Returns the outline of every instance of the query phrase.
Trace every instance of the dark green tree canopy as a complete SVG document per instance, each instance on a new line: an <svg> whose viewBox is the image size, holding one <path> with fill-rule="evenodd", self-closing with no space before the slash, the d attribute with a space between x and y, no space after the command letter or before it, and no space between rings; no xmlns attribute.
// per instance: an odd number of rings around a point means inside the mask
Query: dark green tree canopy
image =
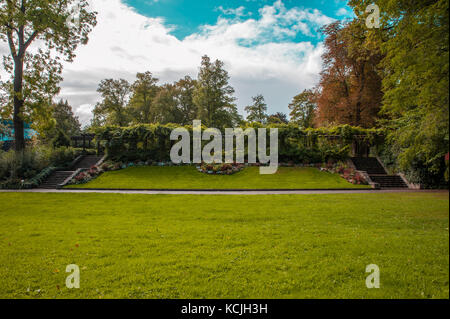
<svg viewBox="0 0 450 319"><path fill-rule="evenodd" d="M130 122L130 117L129 110L127 107L131 91L131 87L128 81L121 79L117 80L111 79L106 79L101 82L97 90L101 95L102 101L95 106L94 111L94 123L102 125L110 125L127 126Z"/></svg>
<svg viewBox="0 0 450 319"><path fill-rule="evenodd" d="M311 90L304 90L303 92L294 97L292 101L289 105L289 109L291 110L290 117L291 115L291 121L299 125L303 128L309 128L314 126L314 119L317 106L315 102L315 98L316 94Z"/></svg>
<svg viewBox="0 0 450 319"><path fill-rule="evenodd" d="M240 121L240 117L235 104L234 90L229 84L229 77L228 73L224 68L224 63L219 60L212 62L208 56L203 56L195 90L194 89L193 98L194 103L198 109L198 117L206 125L210 127L222 127L226 126L231 127Z"/></svg>
<svg viewBox="0 0 450 319"><path fill-rule="evenodd" d="M247 120L251 122L258 122L262 124L266 123L267 119L267 105L265 102L263 95L260 94L252 98L253 102L253 104L245 107L245 111L248 113Z"/></svg>

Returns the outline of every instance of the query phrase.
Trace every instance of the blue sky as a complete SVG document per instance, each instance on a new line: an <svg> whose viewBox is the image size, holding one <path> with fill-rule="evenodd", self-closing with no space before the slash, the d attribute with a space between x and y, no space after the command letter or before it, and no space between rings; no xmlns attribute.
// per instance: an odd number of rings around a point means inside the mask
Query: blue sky
<svg viewBox="0 0 450 319"><path fill-rule="evenodd" d="M124 2L134 8L140 13L149 17L162 17L168 25L172 25L174 29L171 33L180 39L199 31L199 27L206 24L211 25L215 23L220 16L233 16L232 11L244 6L240 19L244 20L259 17L259 11L263 6L272 4L276 1L270 0L166 0L125 0ZM304 9L315 9L319 10L326 16L340 19L346 15L342 9L346 9L348 14L350 10L346 5L346 0L311 0L307 1L301 0L285 0L283 3L287 9L297 8ZM291 40L298 41L311 41L317 43L321 39L309 37L301 34Z"/></svg>
<svg viewBox="0 0 450 319"><path fill-rule="evenodd" d="M230 76L230 84L234 87L237 107L240 113L245 116L244 108L252 102L252 97L261 94L265 97L269 113L282 112L289 114L288 105L296 94L317 84L322 67L323 39L317 31L321 26L349 16L351 12L343 0L315 0L309 1L289 0L115 0L89 0L91 9L98 12L98 23L90 35L89 43L77 49L75 61L64 65L62 88L60 98L67 99L84 124L89 124L94 106L101 100L96 90L100 81L107 78L125 79L133 83L137 72L151 71L161 84L174 82L187 75L196 79L202 55L223 61ZM5 44L0 43L0 55L9 51Z"/></svg>

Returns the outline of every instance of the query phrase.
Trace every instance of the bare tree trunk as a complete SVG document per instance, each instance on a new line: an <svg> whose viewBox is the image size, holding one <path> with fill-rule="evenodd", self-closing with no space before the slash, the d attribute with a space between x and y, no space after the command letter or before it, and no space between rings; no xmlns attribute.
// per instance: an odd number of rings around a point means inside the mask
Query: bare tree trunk
<svg viewBox="0 0 450 319"><path fill-rule="evenodd" d="M357 126L361 126L361 122L362 104L362 96L365 86L365 66L364 63L361 67L360 76L360 85L358 93L357 101L356 105L355 124Z"/></svg>
<svg viewBox="0 0 450 319"><path fill-rule="evenodd" d="M22 95L23 87L23 60L20 56L15 58L14 92L14 111L13 118L14 128L15 150L17 153L21 152L25 149L24 126L24 122L22 117L23 113L24 100Z"/></svg>

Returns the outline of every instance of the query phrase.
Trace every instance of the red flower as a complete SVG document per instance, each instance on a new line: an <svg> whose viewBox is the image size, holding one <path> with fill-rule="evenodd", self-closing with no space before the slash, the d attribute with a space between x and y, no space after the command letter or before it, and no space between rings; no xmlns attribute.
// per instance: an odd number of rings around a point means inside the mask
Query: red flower
<svg viewBox="0 0 450 319"><path fill-rule="evenodd" d="M450 153L447 153L445 156L445 161L447 161L447 163L450 159Z"/></svg>

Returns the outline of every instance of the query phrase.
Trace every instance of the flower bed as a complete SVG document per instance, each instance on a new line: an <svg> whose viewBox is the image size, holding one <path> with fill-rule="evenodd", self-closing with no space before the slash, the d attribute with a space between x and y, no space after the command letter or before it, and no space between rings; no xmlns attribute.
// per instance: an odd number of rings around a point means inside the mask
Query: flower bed
<svg viewBox="0 0 450 319"><path fill-rule="evenodd" d="M340 162L338 163L330 163L322 165L323 166L319 169L322 171L330 172L331 173L338 174L349 182L356 185L368 185L368 183L364 177L353 168L350 167L344 163Z"/></svg>
<svg viewBox="0 0 450 319"><path fill-rule="evenodd" d="M197 170L200 172L212 175L231 175L241 171L245 168L245 164L229 163L228 163L214 164L216 163L210 164L203 163L199 166L197 166Z"/></svg>

